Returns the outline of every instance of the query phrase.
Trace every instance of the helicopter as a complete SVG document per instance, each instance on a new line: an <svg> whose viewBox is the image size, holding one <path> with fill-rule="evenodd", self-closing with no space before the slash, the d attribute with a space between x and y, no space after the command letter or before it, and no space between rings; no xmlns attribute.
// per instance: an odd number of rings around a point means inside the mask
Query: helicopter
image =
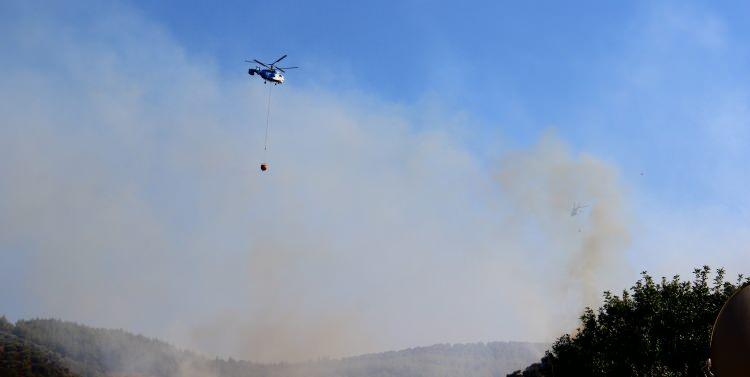
<svg viewBox="0 0 750 377"><path fill-rule="evenodd" d="M571 218L572 217L576 216L581 213L581 211L585 208L589 206L588 204L582 204L574 203L570 213Z"/></svg>
<svg viewBox="0 0 750 377"><path fill-rule="evenodd" d="M253 61L245 60L245 62L252 63L256 63L266 68L262 69L258 66L249 69L248 72L251 76L257 74L263 79L265 84L269 81L276 85L284 83L284 77L281 73L285 73L285 70L299 68L297 67L276 67L275 65L282 60L288 56L286 54L279 58L269 65L255 59Z"/></svg>

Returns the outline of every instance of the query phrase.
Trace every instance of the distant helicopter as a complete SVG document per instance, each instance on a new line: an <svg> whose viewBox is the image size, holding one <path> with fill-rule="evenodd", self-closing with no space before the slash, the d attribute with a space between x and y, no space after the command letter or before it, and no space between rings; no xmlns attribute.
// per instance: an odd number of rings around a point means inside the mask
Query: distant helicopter
<svg viewBox="0 0 750 377"><path fill-rule="evenodd" d="M246 60L249 64L254 62L266 68L262 70L260 67L250 68L248 72L251 76L257 74L264 80L264 84L269 81L274 83L274 85L281 84L284 82L284 76L280 72L285 73L285 70L299 68L297 67L276 67L275 65L286 57L288 56L284 55L269 65L259 61L260 60L255 59L252 61Z"/></svg>
<svg viewBox="0 0 750 377"><path fill-rule="evenodd" d="M589 206L590 205L584 204L582 204L574 203L570 213L571 218L572 217L577 216L583 209Z"/></svg>

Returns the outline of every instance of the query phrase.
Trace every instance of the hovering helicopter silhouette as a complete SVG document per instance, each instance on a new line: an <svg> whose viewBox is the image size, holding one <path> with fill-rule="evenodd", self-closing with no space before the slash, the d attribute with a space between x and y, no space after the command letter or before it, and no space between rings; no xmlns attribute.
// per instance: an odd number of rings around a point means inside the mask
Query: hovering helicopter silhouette
<svg viewBox="0 0 750 377"><path fill-rule="evenodd" d="M269 65L259 61L260 60L255 59L252 61L246 60L249 64L254 62L266 68L262 70L258 65L254 68L250 68L248 72L251 76L257 74L264 80L264 84L269 81L276 85L284 83L284 76L280 72L285 73L285 69L294 69L300 67L276 67L275 65L286 57L288 55L284 55Z"/></svg>
<svg viewBox="0 0 750 377"><path fill-rule="evenodd" d="M576 216L581 213L581 211L585 208L589 206L588 204L582 204L574 203L570 213L571 218L572 217Z"/></svg>

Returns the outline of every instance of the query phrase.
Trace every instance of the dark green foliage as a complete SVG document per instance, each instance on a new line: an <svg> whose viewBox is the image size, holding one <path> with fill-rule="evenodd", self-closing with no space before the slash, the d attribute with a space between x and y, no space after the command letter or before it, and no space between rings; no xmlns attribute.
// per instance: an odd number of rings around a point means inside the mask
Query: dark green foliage
<svg viewBox="0 0 750 377"><path fill-rule="evenodd" d="M712 325L725 301L738 289L750 283L750 279L739 276L736 283L724 282L724 269L717 269L713 282L709 282L710 268L706 266L694 271L694 280L682 282L677 275L670 280L663 278L657 283L644 271L642 277L629 291L625 290L620 297L605 291L603 305L597 312L587 307L581 318L581 326L575 335L565 335L559 338L541 362L508 376L659 376L703 376L703 369L708 358Z"/></svg>
<svg viewBox="0 0 750 377"><path fill-rule="evenodd" d="M122 330L99 329L53 319L38 319L36 320L22 320L17 322L13 331L17 336L44 347L74 362L71 368L83 377L100 377L111 373L126 374L139 374L152 376L173 377L179 376L179 365L182 359L191 357L188 353L179 351L170 345L160 341L128 333Z"/></svg>
<svg viewBox="0 0 750 377"><path fill-rule="evenodd" d="M5 316L0 316L0 332L12 333L13 328L14 328L13 324L8 321Z"/></svg>
<svg viewBox="0 0 750 377"><path fill-rule="evenodd" d="M4 318L0 318L0 376L7 377L74 377L75 375L66 367L64 362L57 355L50 351L37 346L29 342L22 340L8 332L12 327L5 326L8 322Z"/></svg>

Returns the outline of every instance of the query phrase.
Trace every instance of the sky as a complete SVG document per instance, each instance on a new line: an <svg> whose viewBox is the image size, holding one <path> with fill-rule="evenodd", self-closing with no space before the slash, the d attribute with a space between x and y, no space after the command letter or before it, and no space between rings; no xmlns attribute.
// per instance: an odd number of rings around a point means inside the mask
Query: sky
<svg viewBox="0 0 750 377"><path fill-rule="evenodd" d="M274 4L273 9L283 17L268 17L262 10L264 5L251 2L227 3L220 7L205 3L184 5L161 1L136 3L144 15L160 21L188 51L217 65L222 74L238 75L237 60L254 57L267 61L282 53L291 54L290 63L306 62L305 70L291 76L302 84L362 92L400 104L411 105L433 100L449 110L467 112L482 124L475 127L489 134L498 129L514 143L529 144L547 128L554 127L576 146L616 160L631 172L655 169L648 184L667 199L676 187L693 187L697 194L682 191L686 201L715 201L704 173L713 169L706 160L708 153L690 153L705 146L705 128L726 128L711 124L727 106L740 113L749 57L742 38L750 31L742 20L749 7L741 2L718 2L709 6L700 2L630 2L624 3L578 2L573 6L551 2L508 4L492 2L469 2L461 6L417 1L379 2L307 2L303 4ZM675 154L692 159L681 168L670 157ZM680 131L682 140L663 143Z"/></svg>
<svg viewBox="0 0 750 377"><path fill-rule="evenodd" d="M521 4L494 2L447 3L418 1L266 3L247 2L73 1L66 4L9 1L0 5L0 202L0 285L0 311L10 318L55 317L100 326L125 328L210 354L261 361L335 357L443 342L507 340L549 341L574 327L583 305L596 305L601 290L627 288L644 269L658 276L685 275L701 265L725 266L732 275L750 269L746 162L750 157L750 109L747 4L740 2L528 2ZM288 72L286 84L272 88L270 174L259 174L268 88L247 73L246 59L269 61L288 53L285 64L302 67ZM590 205L578 217L569 216L574 202Z"/></svg>

